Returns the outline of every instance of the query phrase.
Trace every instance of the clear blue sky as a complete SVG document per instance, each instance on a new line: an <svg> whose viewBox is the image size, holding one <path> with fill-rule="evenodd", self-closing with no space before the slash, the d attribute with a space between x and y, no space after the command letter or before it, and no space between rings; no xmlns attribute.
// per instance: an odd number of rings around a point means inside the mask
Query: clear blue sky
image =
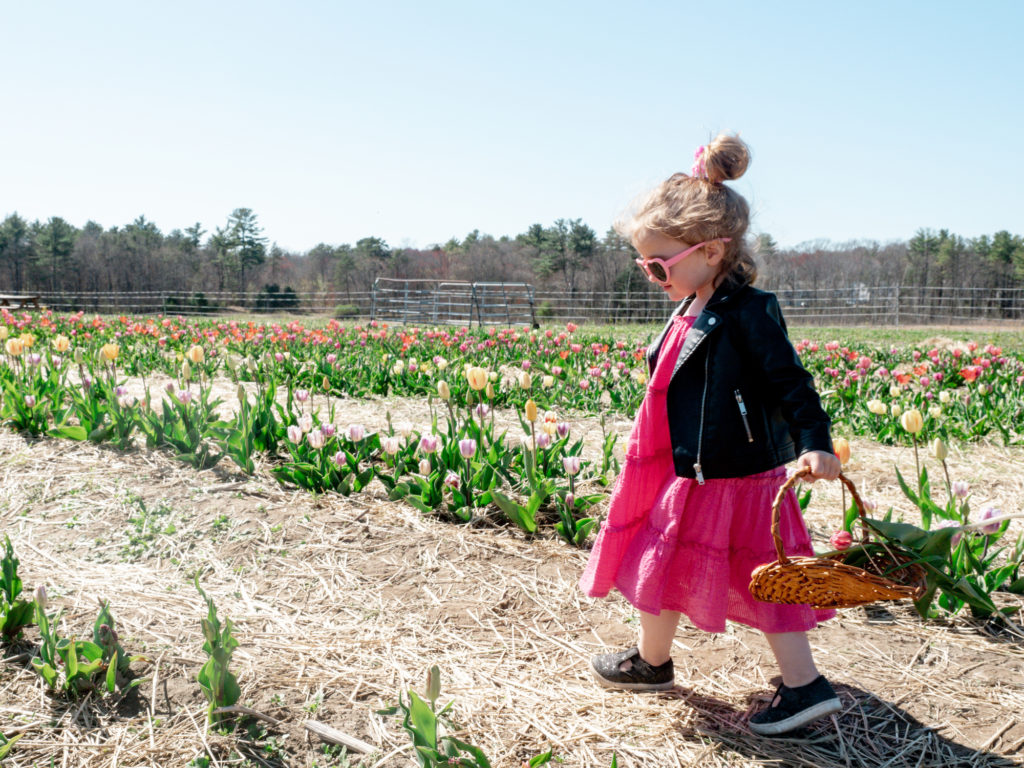
<svg viewBox="0 0 1024 768"><path fill-rule="evenodd" d="M1024 3L1018 2L624 2L216 2L99 2L7 3L0 20L0 213L121 227L143 214L166 232L199 221L211 232L237 207L253 208L270 239L293 251L380 235L394 246L426 246L477 229L499 237L562 218L581 218L602 234L631 198L676 170L688 170L695 147L720 130L739 131L753 148L754 162L738 186L753 204L755 231L769 232L784 246L814 239L907 239L920 227L945 228L966 236L1023 228Z"/></svg>

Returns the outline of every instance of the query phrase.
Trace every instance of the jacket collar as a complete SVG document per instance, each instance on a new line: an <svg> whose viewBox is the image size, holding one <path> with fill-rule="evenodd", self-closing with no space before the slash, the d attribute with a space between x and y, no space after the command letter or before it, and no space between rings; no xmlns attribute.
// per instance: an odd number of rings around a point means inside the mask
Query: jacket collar
<svg viewBox="0 0 1024 768"><path fill-rule="evenodd" d="M750 285L746 283L737 285L731 281L725 281L715 291L687 334L686 340L673 369L673 376L679 368L692 354L703 339L711 332L721 326L722 316L717 313L727 310L730 301ZM692 295L682 301L674 311L660 333L648 347L647 359L651 373L666 334L676 316L683 314L696 297Z"/></svg>

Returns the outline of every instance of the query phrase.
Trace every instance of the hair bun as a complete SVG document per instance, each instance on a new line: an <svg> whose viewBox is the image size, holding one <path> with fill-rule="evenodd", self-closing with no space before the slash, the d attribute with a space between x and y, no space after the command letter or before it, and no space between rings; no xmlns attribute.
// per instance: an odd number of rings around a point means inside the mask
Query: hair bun
<svg viewBox="0 0 1024 768"><path fill-rule="evenodd" d="M713 182L719 183L740 178L746 171L751 159L750 150L746 143L736 135L721 133L708 144L704 154L704 158L708 179Z"/></svg>

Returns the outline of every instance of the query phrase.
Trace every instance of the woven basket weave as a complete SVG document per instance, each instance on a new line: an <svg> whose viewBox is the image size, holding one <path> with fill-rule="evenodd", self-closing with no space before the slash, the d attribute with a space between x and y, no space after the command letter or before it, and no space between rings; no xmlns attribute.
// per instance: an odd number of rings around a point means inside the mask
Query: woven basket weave
<svg viewBox="0 0 1024 768"><path fill-rule="evenodd" d="M919 598L924 592L925 570L915 563L913 555L890 545L870 540L862 499L851 481L840 473L839 478L851 492L857 509L862 531L862 541L857 550L866 554L871 571L843 563L844 555L788 558L785 554L779 529L781 503L787 491L811 470L805 468L798 471L785 482L774 499L772 509L772 533L778 557L777 561L759 566L753 571L749 589L753 597L759 601L786 604L805 604L818 609L860 606L879 601Z"/></svg>

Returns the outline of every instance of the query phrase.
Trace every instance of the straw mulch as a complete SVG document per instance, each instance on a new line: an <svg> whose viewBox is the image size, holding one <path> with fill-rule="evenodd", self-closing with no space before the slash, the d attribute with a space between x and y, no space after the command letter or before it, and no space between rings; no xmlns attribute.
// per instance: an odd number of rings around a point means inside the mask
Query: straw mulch
<svg viewBox="0 0 1024 768"><path fill-rule="evenodd" d="M677 689L664 695L637 695L603 690L589 678L589 655L633 643L637 616L621 598L590 601L575 586L587 555L545 535L534 540L487 522L472 528L443 522L386 499L381 489L348 498L282 490L262 465L255 479L234 475L230 463L198 474L160 452L122 452L64 441L34 440L0 433L0 524L15 543L27 589L46 582L53 603L65 610L62 633L89 636L100 597L109 600L126 650L147 656L132 668L147 681L123 701L91 695L73 702L51 697L26 662L39 637L34 627L0 666L0 733L23 735L4 766L181 766L202 755L218 766L413 766L410 741L396 719L374 714L410 688L423 692L426 669L437 663L462 738L483 748L495 766L515 766L550 747L566 766L608 767L615 752L621 766L1017 766L1024 742L1024 637L1014 625L986 628L962 619L924 624L905 606L848 610L810 635L820 668L838 685L843 713L789 738L765 739L747 731L744 718L765 704L774 689L774 665L762 636L740 625L714 636L682 624L676 639ZM195 572L241 641L232 663L244 689L240 703L271 719L226 735L205 729L205 702L194 679L204 659L200 623L206 609L190 581ZM978 445L951 459L953 476L971 481L978 495L1010 511L1022 507L1021 451ZM857 441L848 472L868 496L907 512L894 483L893 462L912 472L913 453ZM345 403L350 419L379 429L389 408L395 417L427 422L422 402ZM821 543L837 525L839 484L817 484L808 522ZM305 720L317 720L373 746L372 754L341 756L304 731ZM602 428L592 419L573 422L594 445Z"/></svg>

